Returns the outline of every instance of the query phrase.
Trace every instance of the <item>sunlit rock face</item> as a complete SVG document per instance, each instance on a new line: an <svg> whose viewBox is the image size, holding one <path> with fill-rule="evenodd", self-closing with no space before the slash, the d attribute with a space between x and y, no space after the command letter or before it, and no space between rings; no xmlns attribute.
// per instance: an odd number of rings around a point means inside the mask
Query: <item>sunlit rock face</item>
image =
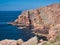
<svg viewBox="0 0 60 45"><path fill-rule="evenodd" d="M41 18L39 14L40 14L39 11L40 10L31 10L27 11L21 12L23 13L19 16L17 17L19 18L14 21L18 23L16 24L21 24L25 26L27 26L31 25L35 27L36 29L36 27L40 27L43 23Z"/></svg>
<svg viewBox="0 0 60 45"><path fill-rule="evenodd" d="M54 4L44 7L36 9L33 9L25 11L22 12L15 21L15 24L18 26L25 26L26 28L28 27L32 27L34 28L30 28L35 31L33 32L38 34L37 35L41 34L45 36L49 35L47 34L52 34L49 32L51 29L51 28L58 24L60 24L60 4ZM54 32L55 35L54 29L53 31L50 31L53 33Z"/></svg>
<svg viewBox="0 0 60 45"><path fill-rule="evenodd" d="M48 27L58 24L56 23L60 23L60 4L52 4L52 5L40 8L32 10L23 11L21 14L22 15L17 16L19 17L14 21L18 24L25 25L25 26L29 26L30 24L36 28L39 28L37 27L41 28L42 26L40 25L48 26L50 26ZM30 21L29 22L29 20L30 20Z"/></svg>
<svg viewBox="0 0 60 45"><path fill-rule="evenodd" d="M20 15L17 17L19 18L14 21L18 24L20 24L24 26L29 26L28 14L28 11L25 11Z"/></svg>
<svg viewBox="0 0 60 45"><path fill-rule="evenodd" d="M21 44L22 45L37 45L38 44L38 40L36 36L34 37L33 37L27 41Z"/></svg>

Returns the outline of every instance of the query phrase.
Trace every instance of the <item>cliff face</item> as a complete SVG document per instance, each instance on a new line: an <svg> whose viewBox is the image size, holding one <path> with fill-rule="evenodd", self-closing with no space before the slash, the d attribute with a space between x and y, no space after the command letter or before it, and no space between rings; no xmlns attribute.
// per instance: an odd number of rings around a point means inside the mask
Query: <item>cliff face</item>
<svg viewBox="0 0 60 45"><path fill-rule="evenodd" d="M18 19L14 21L18 23L16 24L21 24L27 26L31 26L29 25L35 26L33 27L39 26L43 24L40 14L39 10L30 10L26 11L22 12L22 13L19 17L18 15Z"/></svg>
<svg viewBox="0 0 60 45"><path fill-rule="evenodd" d="M59 23L60 23L60 4L54 4L49 6L43 7L38 9L32 10L23 11L21 15L19 15L17 19L14 21L18 24L22 24L20 25L28 26L32 25L33 27L37 28L37 27L41 29L45 26L46 26L50 27Z"/></svg>
<svg viewBox="0 0 60 45"><path fill-rule="evenodd" d="M15 25L17 25L17 26L25 26L25 27L30 27L29 29L31 29L35 31L33 32L35 34L36 33L40 35L42 34L44 36L48 37L48 38L51 37L50 35L52 34L51 31L48 30L52 30L51 28L57 25L57 24L60 24L60 4L53 4L48 6L50 6L42 7L42 8L34 9L34 10L27 10L27 11L24 11L21 13L21 15L18 16L18 18L15 20ZM55 34L54 30L52 32ZM33 28L31 28L32 26ZM53 37L53 36L52 37Z"/></svg>

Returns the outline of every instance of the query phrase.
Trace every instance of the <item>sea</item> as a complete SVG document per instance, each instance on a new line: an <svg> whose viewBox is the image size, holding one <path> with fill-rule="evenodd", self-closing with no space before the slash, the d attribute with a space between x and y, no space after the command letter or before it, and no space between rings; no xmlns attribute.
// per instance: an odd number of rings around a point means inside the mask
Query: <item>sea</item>
<svg viewBox="0 0 60 45"><path fill-rule="evenodd" d="M18 16L23 12L21 11L0 11L0 40L8 39L12 39L16 40L21 39L25 41L26 41L35 35L33 34L32 34L29 30L19 29L15 26L8 24L6 23L9 22L13 22L17 17L18 19Z"/></svg>

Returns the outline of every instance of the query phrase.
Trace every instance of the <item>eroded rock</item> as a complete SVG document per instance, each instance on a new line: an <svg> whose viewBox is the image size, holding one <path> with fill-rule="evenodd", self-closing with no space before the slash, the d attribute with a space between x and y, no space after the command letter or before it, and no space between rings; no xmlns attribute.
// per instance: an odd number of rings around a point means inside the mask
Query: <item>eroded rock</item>
<svg viewBox="0 0 60 45"><path fill-rule="evenodd" d="M19 15L17 19L14 21L18 24L20 24L24 26L28 26L31 25L34 26L34 28L39 28L37 27L41 28L41 25L44 25L50 27L58 23L60 23L60 12L59 14L60 10L60 4L52 4L52 5L44 7L37 9L31 10L23 11L21 15ZM31 24L30 24L29 19L31 22Z"/></svg>

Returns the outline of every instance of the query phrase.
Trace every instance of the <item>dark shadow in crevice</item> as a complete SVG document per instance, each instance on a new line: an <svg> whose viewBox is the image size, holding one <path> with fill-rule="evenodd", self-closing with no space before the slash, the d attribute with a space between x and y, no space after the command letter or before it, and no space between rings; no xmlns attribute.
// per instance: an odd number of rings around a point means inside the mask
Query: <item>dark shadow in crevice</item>
<svg viewBox="0 0 60 45"><path fill-rule="evenodd" d="M47 37L43 36L37 36L38 40L38 41L42 39L44 41L48 41Z"/></svg>

